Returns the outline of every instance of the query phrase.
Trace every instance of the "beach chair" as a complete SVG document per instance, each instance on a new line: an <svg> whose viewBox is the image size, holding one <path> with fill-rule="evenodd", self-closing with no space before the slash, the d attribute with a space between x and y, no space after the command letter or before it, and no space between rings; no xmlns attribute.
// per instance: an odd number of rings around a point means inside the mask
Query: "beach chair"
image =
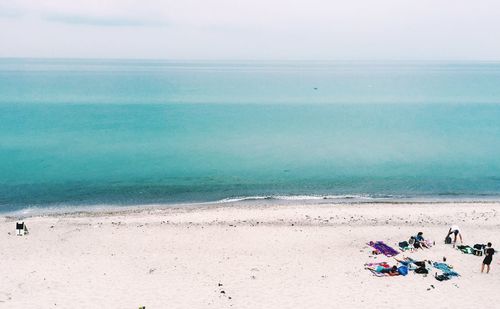
<svg viewBox="0 0 500 309"><path fill-rule="evenodd" d="M20 222L16 222L16 235L19 236L27 235L28 234L28 230L24 222L18 223Z"/></svg>
<svg viewBox="0 0 500 309"><path fill-rule="evenodd" d="M409 251L413 252L414 248L412 244L410 247L410 244L406 241L402 241L404 242L399 242L398 245L401 251Z"/></svg>
<svg viewBox="0 0 500 309"><path fill-rule="evenodd" d="M478 256L482 256L484 252L486 246L483 244L475 244L473 247L475 251L475 255Z"/></svg>

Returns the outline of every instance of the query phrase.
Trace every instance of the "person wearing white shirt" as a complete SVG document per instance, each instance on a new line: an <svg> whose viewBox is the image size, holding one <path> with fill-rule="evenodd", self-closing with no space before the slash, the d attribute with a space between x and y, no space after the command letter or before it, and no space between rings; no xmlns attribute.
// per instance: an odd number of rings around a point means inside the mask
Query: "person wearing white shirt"
<svg viewBox="0 0 500 309"><path fill-rule="evenodd" d="M452 225L449 230L448 234L447 234L446 238L450 236L452 234L454 234L453 246L454 248L457 240L457 236L459 236L461 244L463 244L463 241L461 233L459 227L456 225Z"/></svg>

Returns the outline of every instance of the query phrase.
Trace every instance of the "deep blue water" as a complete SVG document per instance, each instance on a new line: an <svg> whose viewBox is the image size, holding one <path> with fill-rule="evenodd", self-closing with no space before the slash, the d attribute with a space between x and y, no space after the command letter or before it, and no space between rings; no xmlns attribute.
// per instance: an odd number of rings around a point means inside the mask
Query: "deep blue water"
<svg viewBox="0 0 500 309"><path fill-rule="evenodd" d="M500 198L500 63L352 63L292 62L185 62L122 60L64 60L0 59L0 211L10 211L30 207L109 204L118 205L212 201L228 198L253 196L338 195L407 198L471 197L478 198Z"/></svg>

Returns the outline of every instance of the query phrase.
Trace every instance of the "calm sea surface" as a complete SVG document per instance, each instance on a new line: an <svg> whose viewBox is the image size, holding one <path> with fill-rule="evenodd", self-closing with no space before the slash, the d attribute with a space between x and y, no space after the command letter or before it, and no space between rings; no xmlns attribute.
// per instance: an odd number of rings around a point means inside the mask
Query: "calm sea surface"
<svg viewBox="0 0 500 309"><path fill-rule="evenodd" d="M0 59L0 212L36 207L110 205L137 205L157 203L202 202L251 197L293 198L297 196L372 198L500 198L500 63L392 63L308 62L188 62L116 60L64 60Z"/></svg>

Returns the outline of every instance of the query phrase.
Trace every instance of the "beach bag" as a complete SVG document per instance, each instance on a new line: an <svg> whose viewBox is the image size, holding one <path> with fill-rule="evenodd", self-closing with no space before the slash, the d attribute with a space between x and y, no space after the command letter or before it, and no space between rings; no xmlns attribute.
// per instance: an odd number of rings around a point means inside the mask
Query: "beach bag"
<svg viewBox="0 0 500 309"><path fill-rule="evenodd" d="M445 244L451 244L452 240L451 237L447 236L449 237L446 237L445 242Z"/></svg>
<svg viewBox="0 0 500 309"><path fill-rule="evenodd" d="M444 274L440 275L435 276L435 278L439 281L445 281L450 279L449 276L448 276Z"/></svg>
<svg viewBox="0 0 500 309"><path fill-rule="evenodd" d="M476 244L472 247L477 250L482 250L485 246L486 245L480 244Z"/></svg>
<svg viewBox="0 0 500 309"><path fill-rule="evenodd" d="M426 264L425 261L417 261L413 262L416 266L425 268Z"/></svg>
<svg viewBox="0 0 500 309"><path fill-rule="evenodd" d="M422 274L428 274L428 270L424 267L420 267L416 269L415 268L415 273Z"/></svg>
<svg viewBox="0 0 500 309"><path fill-rule="evenodd" d="M407 248L409 245L410 244L406 241L402 241L404 242L399 242L399 247L402 248Z"/></svg>

